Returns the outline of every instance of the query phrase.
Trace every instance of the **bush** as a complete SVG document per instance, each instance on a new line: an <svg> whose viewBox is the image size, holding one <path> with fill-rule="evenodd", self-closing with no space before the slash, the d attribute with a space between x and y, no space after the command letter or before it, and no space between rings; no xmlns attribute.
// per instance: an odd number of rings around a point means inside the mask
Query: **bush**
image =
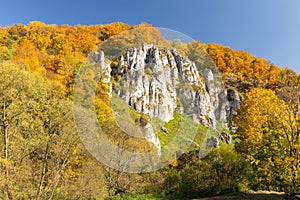
<svg viewBox="0 0 300 200"><path fill-rule="evenodd" d="M244 174L245 163L239 155L233 151L232 147L227 145L223 145L219 149L215 149L208 154L205 158L201 159L193 158L191 162L186 162L176 168L169 168L169 170L166 174L165 188L164 188L166 192L172 192L177 191L184 194L196 193L201 196L213 195L221 193L232 192L240 190L244 185Z"/></svg>

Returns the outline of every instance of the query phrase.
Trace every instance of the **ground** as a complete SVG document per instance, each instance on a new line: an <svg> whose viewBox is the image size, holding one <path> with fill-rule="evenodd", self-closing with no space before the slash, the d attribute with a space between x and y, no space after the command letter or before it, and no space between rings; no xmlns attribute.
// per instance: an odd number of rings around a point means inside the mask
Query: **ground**
<svg viewBox="0 0 300 200"><path fill-rule="evenodd" d="M284 193L270 192L263 191L259 191L257 192L251 192L246 194L242 193L233 194L223 195L215 197L207 198L201 198L201 200L281 200L285 197ZM300 197L298 196L297 196L298 198Z"/></svg>

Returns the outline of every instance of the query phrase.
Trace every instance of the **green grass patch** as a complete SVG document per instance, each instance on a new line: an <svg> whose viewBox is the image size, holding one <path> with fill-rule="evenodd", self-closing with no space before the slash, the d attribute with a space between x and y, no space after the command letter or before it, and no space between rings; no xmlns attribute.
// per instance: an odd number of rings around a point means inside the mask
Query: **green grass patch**
<svg viewBox="0 0 300 200"><path fill-rule="evenodd" d="M180 114L175 112L174 115L174 119L169 121L165 123L159 119L155 117L151 120L152 123L155 127L158 132L157 133L162 147L168 144L174 137L177 134L178 130L181 120L181 116ZM161 125L168 129L168 133L165 133L165 132L161 130Z"/></svg>

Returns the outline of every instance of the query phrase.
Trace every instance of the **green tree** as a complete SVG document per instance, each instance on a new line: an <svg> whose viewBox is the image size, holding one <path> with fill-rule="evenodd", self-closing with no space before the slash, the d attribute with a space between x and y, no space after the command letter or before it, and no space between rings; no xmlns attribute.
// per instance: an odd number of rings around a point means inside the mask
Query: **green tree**
<svg viewBox="0 0 300 200"><path fill-rule="evenodd" d="M247 183L244 180L244 169L247 165L243 160L241 156L234 151L232 146L222 145L220 148L212 150L207 156L202 159L199 158L191 152L183 155L179 158L177 166L169 166L164 169L165 179L165 186L164 190L170 192L178 192L186 194L197 194L208 195L217 194L221 192L237 191Z"/></svg>

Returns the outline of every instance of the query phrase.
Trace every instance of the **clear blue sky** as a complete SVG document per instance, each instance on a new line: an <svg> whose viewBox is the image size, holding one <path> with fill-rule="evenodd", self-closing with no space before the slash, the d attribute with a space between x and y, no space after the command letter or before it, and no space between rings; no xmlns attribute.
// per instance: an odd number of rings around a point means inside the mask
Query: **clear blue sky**
<svg viewBox="0 0 300 200"><path fill-rule="evenodd" d="M33 0L16 0L12 1L2 1L0 5L0 25L4 26L19 23L27 24L28 22L36 20L47 23L64 24L103 24L120 21L133 25L146 22L158 27L162 27L172 29L183 33L204 43L216 43L225 45L235 49L243 50L251 53L258 57L263 57L280 66L286 66L300 72L300 0L184 0L104 0L53 0L49 1Z"/></svg>

